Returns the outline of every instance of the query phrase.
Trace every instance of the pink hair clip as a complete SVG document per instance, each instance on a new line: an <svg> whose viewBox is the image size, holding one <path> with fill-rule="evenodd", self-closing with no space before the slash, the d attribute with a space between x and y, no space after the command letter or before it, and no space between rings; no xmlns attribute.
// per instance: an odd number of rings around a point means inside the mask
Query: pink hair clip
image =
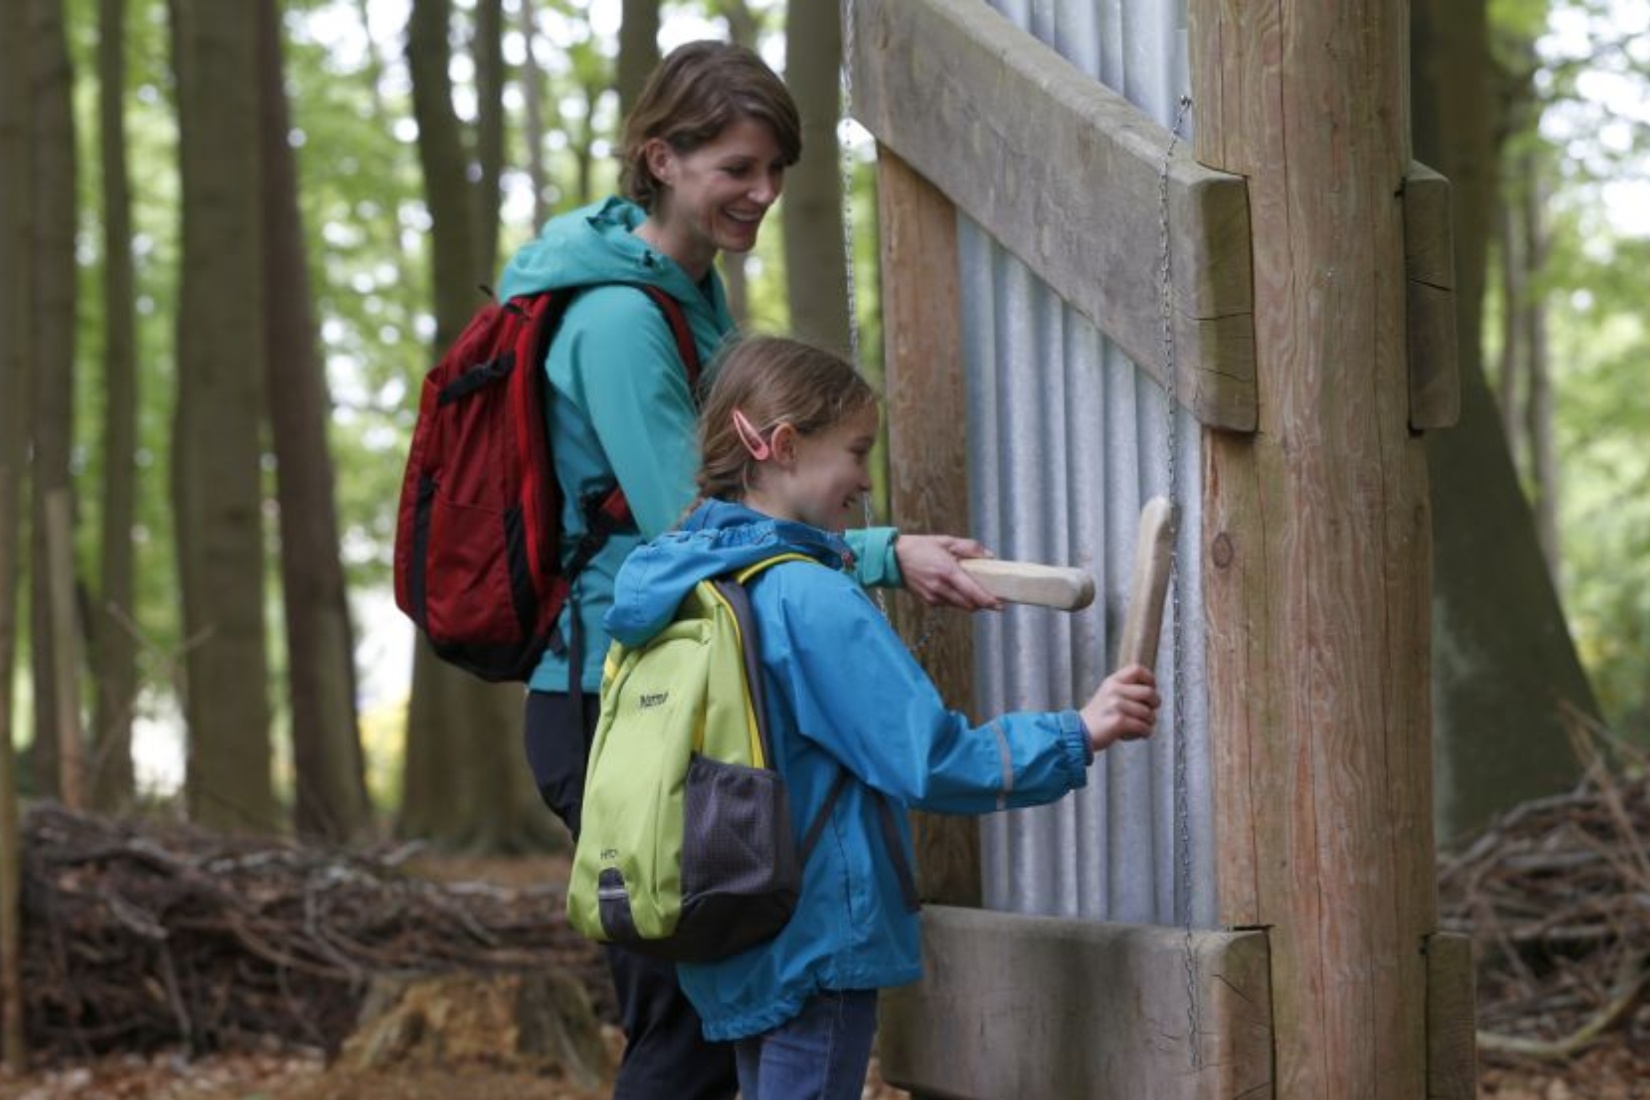
<svg viewBox="0 0 1650 1100"><path fill-rule="evenodd" d="M732 410L732 419L735 429L746 449L754 459L761 461L769 459L772 455L772 449L769 443L763 439L739 408Z"/></svg>

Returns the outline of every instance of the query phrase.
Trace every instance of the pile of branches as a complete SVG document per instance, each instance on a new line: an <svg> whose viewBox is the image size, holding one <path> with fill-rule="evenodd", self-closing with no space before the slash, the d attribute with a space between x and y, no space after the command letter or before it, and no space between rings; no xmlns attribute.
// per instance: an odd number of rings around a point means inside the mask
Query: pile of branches
<svg viewBox="0 0 1650 1100"><path fill-rule="evenodd" d="M459 971L524 973L550 967L566 967L590 990L598 1013L606 1015L608 983L598 951L566 925L563 888L505 889L477 883L442 884L408 873L402 863L410 851L374 859L268 840L75 814L54 806L35 806L24 821L22 989L29 1046L49 1058L79 1058L115 1050L144 1052L181 1045L194 1052L253 1048L275 1043L333 1052L352 1029L370 981Z"/></svg>
<svg viewBox="0 0 1650 1100"><path fill-rule="evenodd" d="M1458 854L1440 861L1441 927L1473 936L1476 955L1478 1046L1484 1052L1563 1060L1617 1033L1632 1035L1650 1022L1650 852L1650 758L1575 715L1571 735L1584 765L1584 777L1570 793L1525 803L1496 820Z"/></svg>

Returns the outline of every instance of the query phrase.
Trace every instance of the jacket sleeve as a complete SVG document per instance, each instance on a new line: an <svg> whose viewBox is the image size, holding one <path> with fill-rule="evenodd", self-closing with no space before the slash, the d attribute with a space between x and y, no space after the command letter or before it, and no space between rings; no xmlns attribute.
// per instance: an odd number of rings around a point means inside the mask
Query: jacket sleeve
<svg viewBox="0 0 1650 1100"><path fill-rule="evenodd" d="M574 398L581 403L630 505L644 539L651 539L675 526L696 495L694 474L697 467L696 412L681 359L668 325L656 305L638 290L622 287L599 287L585 293L580 303L594 308L580 309L576 325L571 316L557 339L569 339L575 385Z"/></svg>
<svg viewBox="0 0 1650 1100"><path fill-rule="evenodd" d="M932 683L864 592L843 575L795 568L773 578L781 583L757 594L772 612L762 614L764 656L787 689L801 736L819 745L867 784L911 806L936 812L976 814L1046 803L1086 784L1091 755L1080 719L1075 711L1009 713L979 726L945 707Z"/></svg>
<svg viewBox="0 0 1650 1100"><path fill-rule="evenodd" d="M854 556L854 576L862 585L878 587L899 587L904 583L894 549L898 531L890 527L872 527L849 530L843 534Z"/></svg>

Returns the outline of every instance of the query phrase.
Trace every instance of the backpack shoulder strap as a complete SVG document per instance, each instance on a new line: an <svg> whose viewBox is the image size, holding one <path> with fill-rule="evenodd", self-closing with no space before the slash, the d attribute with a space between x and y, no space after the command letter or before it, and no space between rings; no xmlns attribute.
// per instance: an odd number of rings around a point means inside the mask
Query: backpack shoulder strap
<svg viewBox="0 0 1650 1100"><path fill-rule="evenodd" d="M875 804L880 833L898 882L904 906L910 912L920 911L921 902L913 871L904 853L892 804L886 795L873 788L868 788ZM825 799L808 828L799 850L799 862L805 865L821 837L838 800L853 777L846 768L841 768ZM819 563L814 559L796 552L789 552L752 564L734 575L739 584L727 586L738 590L738 604L744 617L749 618L748 600L741 588L764 571L785 561L796 560ZM741 618L741 630L747 630L745 658L752 699L759 715L766 714L761 708L761 681L759 657L756 653L754 626L745 627L745 618ZM767 740L766 723L764 718L759 721L764 751L772 759Z"/></svg>

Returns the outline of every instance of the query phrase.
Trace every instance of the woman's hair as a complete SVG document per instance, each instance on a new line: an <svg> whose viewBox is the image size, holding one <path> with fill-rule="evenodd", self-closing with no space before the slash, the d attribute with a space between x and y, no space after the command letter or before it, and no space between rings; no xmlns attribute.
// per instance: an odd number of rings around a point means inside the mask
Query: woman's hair
<svg viewBox="0 0 1650 1100"><path fill-rule="evenodd" d="M678 153L685 154L715 139L727 126L746 118L765 123L771 129L787 168L799 160L802 150L801 125L797 106L785 85L754 51L735 44L706 40L687 43L675 49L656 67L626 119L621 149L621 191L651 213L662 186L647 166L646 145L654 137L667 141Z"/></svg>
<svg viewBox="0 0 1650 1100"><path fill-rule="evenodd" d="M757 465L734 423L736 409L764 441L778 425L788 423L803 437L825 429L877 403L877 393L844 359L826 350L793 339L754 335L732 345L719 363L701 415L699 432L701 463L697 481L701 497L736 500L748 490Z"/></svg>

